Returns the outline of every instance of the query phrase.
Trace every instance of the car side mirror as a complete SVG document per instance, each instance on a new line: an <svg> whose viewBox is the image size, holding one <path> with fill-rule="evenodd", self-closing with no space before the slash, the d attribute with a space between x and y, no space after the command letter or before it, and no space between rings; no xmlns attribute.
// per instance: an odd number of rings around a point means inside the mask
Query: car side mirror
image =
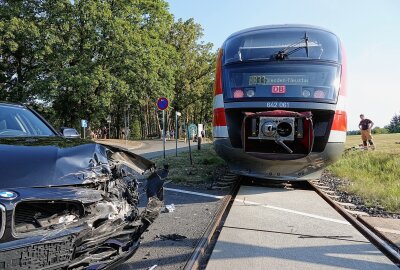
<svg viewBox="0 0 400 270"><path fill-rule="evenodd" d="M78 133L76 129L72 128L62 127L61 129L61 133L63 137L70 138L80 138L80 134Z"/></svg>

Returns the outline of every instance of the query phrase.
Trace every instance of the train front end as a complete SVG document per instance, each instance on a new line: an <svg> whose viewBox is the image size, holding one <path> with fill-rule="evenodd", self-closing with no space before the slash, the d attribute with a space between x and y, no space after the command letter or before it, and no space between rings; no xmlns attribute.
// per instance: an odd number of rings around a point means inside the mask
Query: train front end
<svg viewBox="0 0 400 270"><path fill-rule="evenodd" d="M346 67L344 54L337 36L326 30L310 26L293 25L259 27L243 30L232 35L225 41L218 55L215 85L213 131L215 150L228 164L233 173L261 178L288 181L318 179L325 167L339 158L343 151L346 137L347 121L345 106L346 90Z"/></svg>

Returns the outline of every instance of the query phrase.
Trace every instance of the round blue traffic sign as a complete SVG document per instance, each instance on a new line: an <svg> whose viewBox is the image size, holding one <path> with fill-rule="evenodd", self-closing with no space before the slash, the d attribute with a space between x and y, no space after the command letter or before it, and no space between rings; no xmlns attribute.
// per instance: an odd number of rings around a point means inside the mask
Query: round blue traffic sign
<svg viewBox="0 0 400 270"><path fill-rule="evenodd" d="M169 102L167 98L163 97L159 98L157 102L157 106L160 110L164 110L168 108Z"/></svg>

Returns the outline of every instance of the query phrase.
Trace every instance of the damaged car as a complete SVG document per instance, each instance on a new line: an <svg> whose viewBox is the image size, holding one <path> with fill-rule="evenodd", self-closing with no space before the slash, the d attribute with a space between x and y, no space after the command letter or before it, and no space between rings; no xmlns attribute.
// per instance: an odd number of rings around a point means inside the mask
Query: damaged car
<svg viewBox="0 0 400 270"><path fill-rule="evenodd" d="M92 141L76 138L69 138L59 133L35 111L22 105L0 103L0 269L110 269L131 257L138 248L141 235L157 217L163 205L163 182L168 173L168 168L156 169L154 163L122 148L99 144ZM147 195L147 206L140 211L138 205L141 192Z"/></svg>

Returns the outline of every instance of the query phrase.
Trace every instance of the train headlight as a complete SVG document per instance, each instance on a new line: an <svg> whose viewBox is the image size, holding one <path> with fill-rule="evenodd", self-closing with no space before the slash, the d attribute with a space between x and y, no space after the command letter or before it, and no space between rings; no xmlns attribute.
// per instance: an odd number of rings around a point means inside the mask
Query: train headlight
<svg viewBox="0 0 400 270"><path fill-rule="evenodd" d="M302 96L306 98L310 97L311 95L311 91L308 89L303 89L302 92Z"/></svg>
<svg viewBox="0 0 400 270"><path fill-rule="evenodd" d="M314 98L318 98L322 99L326 97L325 91L321 90L315 90L314 94Z"/></svg>
<svg viewBox="0 0 400 270"><path fill-rule="evenodd" d="M246 90L246 96L249 97L254 97L255 93L254 89L252 88L248 88L244 90Z"/></svg>
<svg viewBox="0 0 400 270"><path fill-rule="evenodd" d="M236 98L243 98L244 96L244 91L241 89L234 89L233 92L233 97Z"/></svg>

